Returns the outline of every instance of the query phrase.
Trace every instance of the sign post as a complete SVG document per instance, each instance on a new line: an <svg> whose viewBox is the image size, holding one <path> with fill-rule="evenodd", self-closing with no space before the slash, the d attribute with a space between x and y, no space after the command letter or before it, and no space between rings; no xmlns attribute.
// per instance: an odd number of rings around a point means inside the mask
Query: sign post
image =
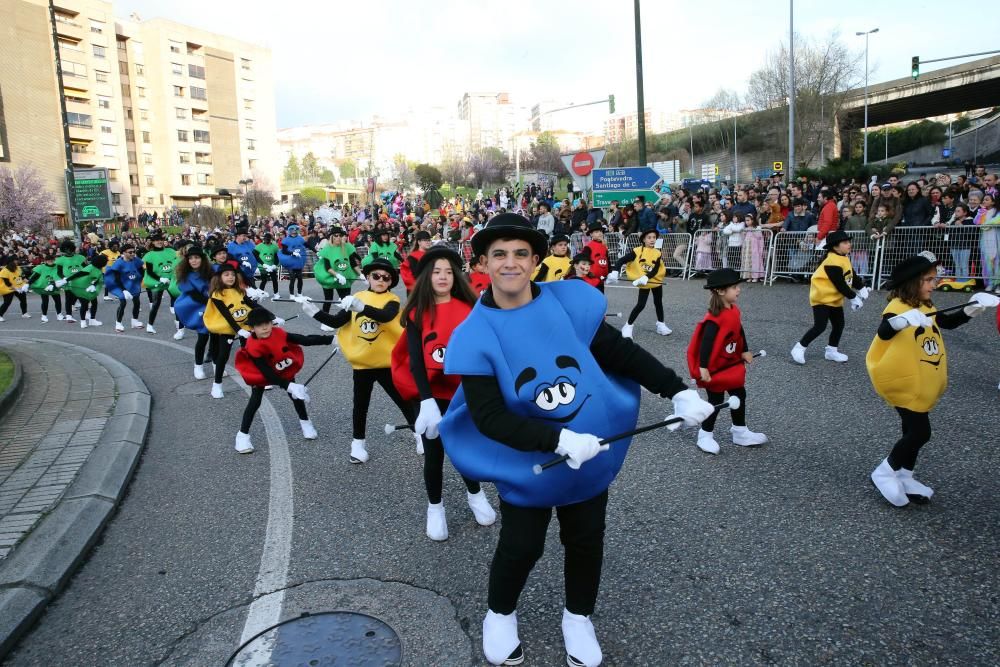
<svg viewBox="0 0 1000 667"><path fill-rule="evenodd" d="M593 205L599 207L608 207L613 200L617 200L621 206L627 206L636 200L639 196L643 196L646 201L653 202L658 201L664 189L664 182L662 177L650 167L627 167L610 169L594 169L591 175L593 179Z"/></svg>
<svg viewBox="0 0 1000 667"><path fill-rule="evenodd" d="M571 155L565 155L560 158L574 182L580 189L586 197L593 187L593 171L600 166L606 154L605 150L581 151Z"/></svg>

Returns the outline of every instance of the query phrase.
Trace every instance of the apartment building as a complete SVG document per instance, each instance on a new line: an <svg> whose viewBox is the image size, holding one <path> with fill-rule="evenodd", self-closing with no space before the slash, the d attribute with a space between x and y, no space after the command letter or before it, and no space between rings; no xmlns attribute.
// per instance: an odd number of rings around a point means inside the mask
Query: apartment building
<svg viewBox="0 0 1000 667"><path fill-rule="evenodd" d="M72 162L75 167L107 167L115 212L126 215L229 202L218 190L241 191L239 181L249 179L278 191L280 176L270 51L263 47L158 18L145 21L134 15L126 20L114 18L112 3L101 0L55 0L55 23L62 70ZM0 73L0 95L7 104L0 108L0 124L10 144L2 159L14 166L29 164L38 169L58 201L56 216L64 215L67 207L63 181L66 164L48 6L44 0L0 0L0 15L15 17L2 28L8 42L31 57L8 59Z"/></svg>

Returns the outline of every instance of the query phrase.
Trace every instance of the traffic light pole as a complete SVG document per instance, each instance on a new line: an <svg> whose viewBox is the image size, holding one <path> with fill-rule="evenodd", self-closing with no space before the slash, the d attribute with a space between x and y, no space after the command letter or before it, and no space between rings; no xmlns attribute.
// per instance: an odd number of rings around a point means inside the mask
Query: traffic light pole
<svg viewBox="0 0 1000 667"><path fill-rule="evenodd" d="M646 166L646 137L644 111L644 99L643 80L640 13L640 0L634 0L635 41L636 53L637 112L639 166Z"/></svg>
<svg viewBox="0 0 1000 667"><path fill-rule="evenodd" d="M990 51L966 54L926 60L922 60L917 56L912 57L912 64L911 75L915 81L919 75L919 65L939 62L957 59L990 55L1000 54L1000 49Z"/></svg>

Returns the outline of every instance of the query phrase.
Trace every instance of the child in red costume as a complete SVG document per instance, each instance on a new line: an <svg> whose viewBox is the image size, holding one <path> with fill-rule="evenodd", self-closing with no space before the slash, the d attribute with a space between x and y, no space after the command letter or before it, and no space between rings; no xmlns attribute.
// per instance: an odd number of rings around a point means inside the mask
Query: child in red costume
<svg viewBox="0 0 1000 667"><path fill-rule="evenodd" d="M768 442L767 435L750 431L746 426L746 393L745 388L746 366L752 362L753 356L749 351L739 309L736 304L741 291L739 284L742 280L737 272L730 269L720 269L709 274L705 288L711 290L709 310L705 317L696 327L688 348L688 364L691 375L697 382L698 386L706 389L708 402L716 405L722 402L726 393L740 399L740 407L731 411L733 425L731 430L734 445L754 446ZM713 435L718 409L702 423L697 442L698 447L708 453L717 454L720 448Z"/></svg>
<svg viewBox="0 0 1000 667"><path fill-rule="evenodd" d="M313 335L309 336L286 332L282 327L273 325L274 315L266 309L256 308L247 317L247 323L253 330L244 347L239 350L234 363L244 380L251 388L251 395L243 416L240 430L237 434L235 448L238 453L244 454L254 452L249 433L254 418L260 406L266 386L271 385L279 386L288 392L298 415L304 439L313 440L319 437L307 414L306 407L309 397L306 387L295 382L295 375L303 368L304 354L301 346L328 345L333 342L333 336Z"/></svg>
<svg viewBox="0 0 1000 667"><path fill-rule="evenodd" d="M590 254L584 252L575 256L572 261L572 272L563 279L570 280L579 279L596 288L603 291L603 281L592 273L592 267L593 265Z"/></svg>
<svg viewBox="0 0 1000 667"><path fill-rule="evenodd" d="M414 241L415 245L406 258L401 264L399 270L400 277L408 294L412 291L416 277L416 268L420 260L423 256L431 247L431 237L430 233L424 230L420 230L415 234Z"/></svg>
<svg viewBox="0 0 1000 667"><path fill-rule="evenodd" d="M603 294L605 281L609 273L609 264L608 249L604 242L604 234L603 227L600 221L594 221L588 228L588 233L590 237L590 241L582 248L582 253L590 255L592 264L591 269L592 275L598 279L598 283L595 285Z"/></svg>
<svg viewBox="0 0 1000 667"><path fill-rule="evenodd" d="M423 437L424 457L423 476L428 499L426 533L431 540L440 541L447 539L448 533L442 496L443 484L444 447L438 432L438 425L460 383L460 376L444 374L444 362L447 346L453 331L467 317L478 297L463 280L461 274L461 257L455 252L442 245L427 250L416 267L414 286L401 316L405 331L393 349L391 366L394 385L405 400L419 402L419 413L414 425L415 432ZM488 526L495 522L496 514L482 490L479 482L463 478L467 489L468 502L479 525Z"/></svg>
<svg viewBox="0 0 1000 667"><path fill-rule="evenodd" d="M475 264L471 266L472 270L469 275L469 280L470 286L477 299L489 286L491 283L490 275L485 271L485 263L482 258L478 258Z"/></svg>

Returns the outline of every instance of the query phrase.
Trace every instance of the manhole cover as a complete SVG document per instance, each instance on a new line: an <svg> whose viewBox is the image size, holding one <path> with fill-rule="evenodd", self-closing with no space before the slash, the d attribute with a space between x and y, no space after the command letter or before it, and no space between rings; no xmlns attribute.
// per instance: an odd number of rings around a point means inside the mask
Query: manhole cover
<svg viewBox="0 0 1000 667"><path fill-rule="evenodd" d="M394 667L402 664L402 649L399 637L391 627L377 618L361 613L337 611L308 614L282 622L260 633L238 649L228 661L227 666L267 665L277 667L324 667L333 666L370 667Z"/></svg>

